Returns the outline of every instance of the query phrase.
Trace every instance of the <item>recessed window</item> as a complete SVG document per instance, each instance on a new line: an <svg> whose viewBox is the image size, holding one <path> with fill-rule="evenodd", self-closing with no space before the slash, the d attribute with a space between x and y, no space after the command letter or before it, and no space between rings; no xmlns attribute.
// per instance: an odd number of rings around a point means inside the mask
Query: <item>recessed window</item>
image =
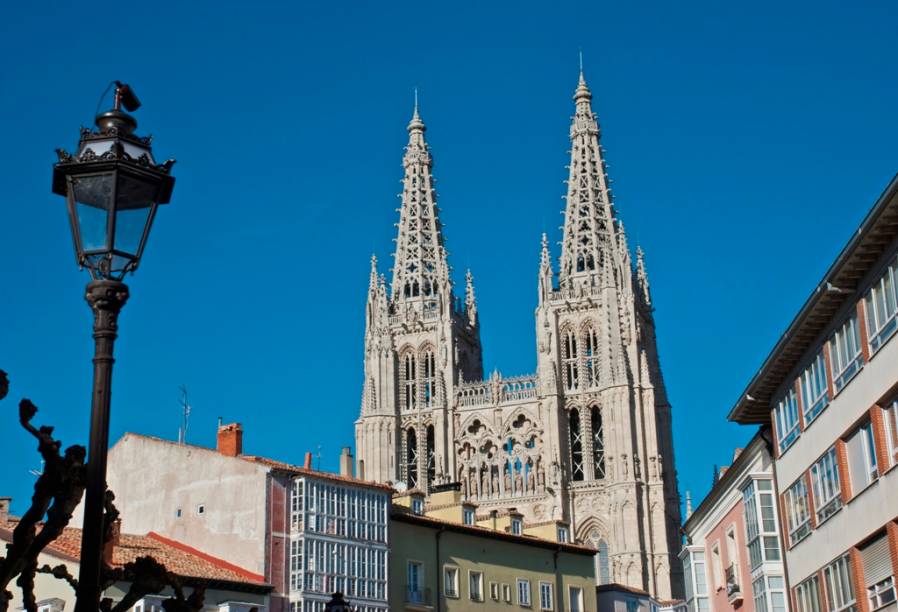
<svg viewBox="0 0 898 612"><path fill-rule="evenodd" d="M549 611L554 610L554 600L553 585L548 582L539 582L540 606L540 610L545 611Z"/></svg>
<svg viewBox="0 0 898 612"><path fill-rule="evenodd" d="M811 530L807 487L803 476L784 493L784 503L791 545L794 545L809 534Z"/></svg>
<svg viewBox="0 0 898 612"><path fill-rule="evenodd" d="M522 520L514 517L511 521L511 533L515 535L522 535Z"/></svg>
<svg viewBox="0 0 898 612"><path fill-rule="evenodd" d="M893 465L898 463L898 397L889 401L883 411L883 418L888 450Z"/></svg>
<svg viewBox="0 0 898 612"><path fill-rule="evenodd" d="M833 612L839 612L856 609L856 600L848 555L845 555L824 568L824 581L827 597Z"/></svg>
<svg viewBox="0 0 898 612"><path fill-rule="evenodd" d="M821 612L821 607L819 591L819 578L815 575L801 583L795 588L795 596L798 612Z"/></svg>
<svg viewBox="0 0 898 612"><path fill-rule="evenodd" d="M789 388L784 397L779 401L775 410L775 418L778 442L780 452L784 452L800 435L798 413L798 404L796 395L794 389Z"/></svg>
<svg viewBox="0 0 898 612"><path fill-rule="evenodd" d="M898 258L895 258L880 279L875 282L865 297L866 317L870 348L875 352L893 335L898 327L898 280Z"/></svg>
<svg viewBox="0 0 898 612"><path fill-rule="evenodd" d="M474 601L483 601L483 576L482 572L474 571L469 571L469 598Z"/></svg>
<svg viewBox="0 0 898 612"><path fill-rule="evenodd" d="M583 592L580 587L570 586L569 589L569 603L571 612L583 612Z"/></svg>
<svg viewBox="0 0 898 612"><path fill-rule="evenodd" d="M841 493L839 481L839 473L835 447L832 447L811 467L811 476L818 524L831 516L841 508Z"/></svg>
<svg viewBox="0 0 898 612"><path fill-rule="evenodd" d="M475 514L474 510L466 507L463 511L463 523L470 526L474 525L475 519Z"/></svg>
<svg viewBox="0 0 898 612"><path fill-rule="evenodd" d="M869 485L878 477L877 464L872 424L868 422L857 429L846 441L846 449L852 495L857 495Z"/></svg>
<svg viewBox="0 0 898 612"><path fill-rule="evenodd" d="M499 584L495 582L490 582L490 596L493 601L499 601L500 596L499 591Z"/></svg>
<svg viewBox="0 0 898 612"><path fill-rule="evenodd" d="M176 518L180 518L182 515L182 510L181 508L177 508L175 514L176 514Z"/></svg>
<svg viewBox="0 0 898 612"><path fill-rule="evenodd" d="M567 543L569 541L568 534L568 528L560 525L557 529L557 538L559 542L563 543Z"/></svg>
<svg viewBox="0 0 898 612"><path fill-rule="evenodd" d="M507 603L512 603L512 595L511 586L505 582L502 586L503 600Z"/></svg>
<svg viewBox="0 0 898 612"><path fill-rule="evenodd" d="M412 498L412 510L414 514L419 515L423 514L424 507L424 503L422 499L418 498Z"/></svg>
<svg viewBox="0 0 898 612"><path fill-rule="evenodd" d="M856 314L852 315L833 335L829 343L831 358L834 384L836 391L841 390L853 377L859 371L863 364L863 356L861 350L860 332Z"/></svg>
<svg viewBox="0 0 898 612"><path fill-rule="evenodd" d="M447 597L456 598L459 596L458 591L458 567L446 566L444 569L444 592Z"/></svg>
<svg viewBox="0 0 898 612"><path fill-rule="evenodd" d="M523 579L517 579L518 604L522 606L531 606L531 598L530 581Z"/></svg>
<svg viewBox="0 0 898 612"><path fill-rule="evenodd" d="M196 511L198 515L200 515L204 514L206 509L204 504L199 504L197 507Z"/></svg>

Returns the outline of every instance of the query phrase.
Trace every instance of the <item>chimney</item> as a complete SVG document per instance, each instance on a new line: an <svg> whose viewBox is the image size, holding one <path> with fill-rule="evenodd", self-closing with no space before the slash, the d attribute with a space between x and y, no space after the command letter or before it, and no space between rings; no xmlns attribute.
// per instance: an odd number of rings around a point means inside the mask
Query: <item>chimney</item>
<svg viewBox="0 0 898 612"><path fill-rule="evenodd" d="M306 452L305 455L303 468L311 470L312 468L312 453L310 452Z"/></svg>
<svg viewBox="0 0 898 612"><path fill-rule="evenodd" d="M113 561L114 548L119 545L121 533L121 519L116 519L112 524L110 528L111 534L109 541L105 544L103 552L104 559L107 565L112 565Z"/></svg>
<svg viewBox="0 0 898 612"><path fill-rule="evenodd" d="M241 424L237 423L232 423L225 425L220 425L218 429L217 442L217 449L220 454L227 456L235 457L242 454L242 438L243 432Z"/></svg>
<svg viewBox="0 0 898 612"><path fill-rule="evenodd" d="M353 477L353 456L351 451L351 447L343 447L340 457L339 468L339 472L340 476L349 478Z"/></svg>
<svg viewBox="0 0 898 612"><path fill-rule="evenodd" d="M11 505L11 497L0 497L0 525L7 523L8 522L10 503Z"/></svg>

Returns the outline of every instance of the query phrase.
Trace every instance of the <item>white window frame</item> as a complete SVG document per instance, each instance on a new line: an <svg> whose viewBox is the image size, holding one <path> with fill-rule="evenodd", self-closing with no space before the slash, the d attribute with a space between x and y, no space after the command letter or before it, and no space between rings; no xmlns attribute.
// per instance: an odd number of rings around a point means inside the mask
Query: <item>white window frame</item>
<svg viewBox="0 0 898 612"><path fill-rule="evenodd" d="M552 582L540 581L539 584L540 610L543 611L550 611L554 610L554 588Z"/></svg>
<svg viewBox="0 0 898 612"><path fill-rule="evenodd" d="M879 477L878 465L879 459L876 453L874 432L872 422L868 420L853 431L848 437L846 442L847 460L849 467L849 476L852 498L873 484ZM862 469L867 482L857 483L853 477L855 469L854 460L855 458L850 444L855 435L861 435L862 452L864 464L857 469Z"/></svg>
<svg viewBox="0 0 898 612"><path fill-rule="evenodd" d="M510 525L510 532L514 535L522 535L523 531L523 524L522 519L518 518L512 518Z"/></svg>
<svg viewBox="0 0 898 612"><path fill-rule="evenodd" d="M511 585L507 583L503 583L502 586L503 600L507 603L512 603L512 596Z"/></svg>
<svg viewBox="0 0 898 612"><path fill-rule="evenodd" d="M475 511L469 508L465 508L463 511L463 524L471 526L475 524Z"/></svg>
<svg viewBox="0 0 898 612"><path fill-rule="evenodd" d="M849 555L846 554L824 567L824 584L829 612L842 612L849 611L856 612L857 604Z"/></svg>
<svg viewBox="0 0 898 612"><path fill-rule="evenodd" d="M795 588L795 592L796 612L822 612L819 584L819 580L816 574L798 584Z"/></svg>
<svg viewBox="0 0 898 612"><path fill-rule="evenodd" d="M825 358L821 349L812 361L805 369L799 378L803 404L803 412L805 428L826 408L829 402L829 394Z"/></svg>
<svg viewBox="0 0 898 612"><path fill-rule="evenodd" d="M793 546L810 534L811 530L810 515L808 499L808 493L804 474L784 492L784 505L787 517L787 525L790 543ZM802 493L802 497L796 497L797 493Z"/></svg>
<svg viewBox="0 0 898 612"><path fill-rule="evenodd" d="M469 598L473 601L484 602L484 587L483 572L473 570L469 570L468 580L469 592ZM476 589L472 588L476 585Z"/></svg>
<svg viewBox="0 0 898 612"><path fill-rule="evenodd" d="M811 478L814 497L816 519L818 525L839 511L842 506L838 460L835 447L831 447L811 468Z"/></svg>
<svg viewBox="0 0 898 612"><path fill-rule="evenodd" d="M779 450L782 453L791 446L800 435L800 428L798 404L798 399L795 392L794 387L790 387L778 403L775 412L775 417Z"/></svg>
<svg viewBox="0 0 898 612"><path fill-rule="evenodd" d="M880 278L874 283L865 296L864 301L869 345L872 354L878 351L895 333L898 328L898 255L890 263Z"/></svg>
<svg viewBox="0 0 898 612"><path fill-rule="evenodd" d="M867 592L869 608L872 612L896 601L895 579L893 574L883 580L873 585L867 587Z"/></svg>
<svg viewBox="0 0 898 612"><path fill-rule="evenodd" d="M833 383L836 393L843 389L860 370L864 364L864 359L861 344L862 340L856 312L852 312L842 325L834 332L828 343L830 351L832 369Z"/></svg>
<svg viewBox="0 0 898 612"><path fill-rule="evenodd" d="M516 578L518 604L522 606L530 607L532 604L530 580L521 578Z"/></svg>
<svg viewBox="0 0 898 612"><path fill-rule="evenodd" d="M444 596L451 598L459 598L459 583L458 585L459 569L457 566L448 565L444 565L443 572L443 576Z"/></svg>
<svg viewBox="0 0 898 612"><path fill-rule="evenodd" d="M583 612L584 608L583 593L583 588L569 584L568 589L568 604L570 612Z"/></svg>
<svg viewBox="0 0 898 612"><path fill-rule="evenodd" d="M883 419L889 463L892 465L898 464L898 397L895 397L883 407Z"/></svg>

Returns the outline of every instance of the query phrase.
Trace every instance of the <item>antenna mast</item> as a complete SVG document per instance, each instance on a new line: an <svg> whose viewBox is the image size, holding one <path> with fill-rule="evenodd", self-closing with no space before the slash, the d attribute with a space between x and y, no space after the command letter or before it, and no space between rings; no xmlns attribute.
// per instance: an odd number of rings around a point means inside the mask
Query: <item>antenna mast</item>
<svg viewBox="0 0 898 612"><path fill-rule="evenodd" d="M181 393L180 405L182 409L182 425L179 429L179 435L178 440L179 444L186 444L186 441L190 411L190 405L188 401L188 390L185 385L181 385L179 389Z"/></svg>

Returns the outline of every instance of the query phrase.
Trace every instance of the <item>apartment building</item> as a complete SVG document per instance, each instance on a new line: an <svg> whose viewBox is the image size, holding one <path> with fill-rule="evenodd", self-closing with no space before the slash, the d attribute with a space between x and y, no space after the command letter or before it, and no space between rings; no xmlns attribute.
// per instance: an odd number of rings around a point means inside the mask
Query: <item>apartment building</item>
<svg viewBox="0 0 898 612"><path fill-rule="evenodd" d="M425 499L424 493L417 490L394 497L391 521L390 611L484 612L520 610L581 612L597 610L593 557L597 553L594 549L570 543L568 525L558 520L528 525L521 514L513 509L478 515L474 505L465 500L460 483L433 487Z"/></svg>
<svg viewBox="0 0 898 612"><path fill-rule="evenodd" d="M310 459L303 467L242 453L243 430L239 424L219 426L216 450L127 432L109 451L108 485L114 492L125 530L136 533L154 532L225 559L259 575L273 587L269 605L270 612L321 612L333 593L340 590L357 612L386 612L389 545L388 521L392 488L351 478L352 458L346 448L341 460L344 476L310 469Z"/></svg>
<svg viewBox="0 0 898 612"><path fill-rule="evenodd" d="M682 525L686 543L680 554L687 586L687 604L690 612L787 612L788 608L773 477L773 462L770 450L770 428L761 428L744 449L738 449L730 466L721 470L717 480L709 493Z"/></svg>
<svg viewBox="0 0 898 612"><path fill-rule="evenodd" d="M887 187L786 330L730 412L733 422L771 426L786 576L794 609L799 612L896 611L895 575L898 571L898 382L898 292L898 176Z"/></svg>

